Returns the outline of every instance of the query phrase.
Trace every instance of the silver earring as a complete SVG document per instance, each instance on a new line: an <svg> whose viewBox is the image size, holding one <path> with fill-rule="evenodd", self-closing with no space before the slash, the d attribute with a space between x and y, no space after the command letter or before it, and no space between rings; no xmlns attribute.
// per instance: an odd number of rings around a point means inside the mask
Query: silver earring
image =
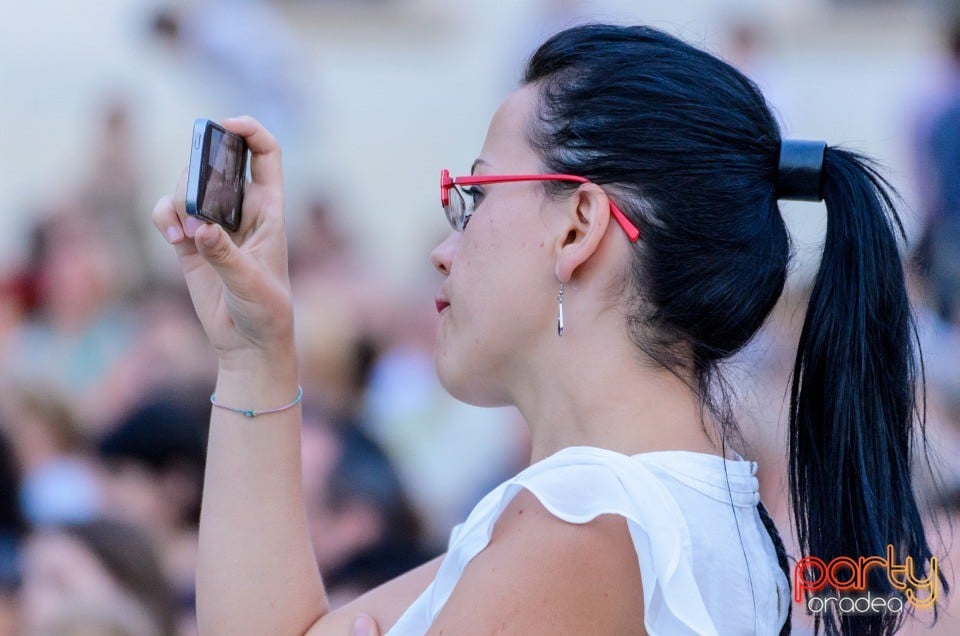
<svg viewBox="0 0 960 636"><path fill-rule="evenodd" d="M562 336L564 332L563 309L563 284L561 281L557 298L558 302L558 315L557 324L558 336Z"/></svg>

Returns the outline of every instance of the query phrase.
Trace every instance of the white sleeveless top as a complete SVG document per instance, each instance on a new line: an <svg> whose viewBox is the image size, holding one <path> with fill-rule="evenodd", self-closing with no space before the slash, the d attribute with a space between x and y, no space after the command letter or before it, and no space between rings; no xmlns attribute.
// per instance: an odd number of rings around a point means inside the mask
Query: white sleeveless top
<svg viewBox="0 0 960 636"><path fill-rule="evenodd" d="M624 516L635 547L642 579L645 628L650 635L706 635L777 634L785 619L790 598L788 583L778 565L774 547L756 509L759 498L756 463L740 460L726 460L714 455L681 451L654 452L630 456L594 447L568 447L534 464L483 497L463 523L452 530L447 553L433 581L400 618L386 636L423 635L440 612L470 560L487 546L496 520L521 488L529 490L554 516L571 523L584 524L605 513Z"/></svg>

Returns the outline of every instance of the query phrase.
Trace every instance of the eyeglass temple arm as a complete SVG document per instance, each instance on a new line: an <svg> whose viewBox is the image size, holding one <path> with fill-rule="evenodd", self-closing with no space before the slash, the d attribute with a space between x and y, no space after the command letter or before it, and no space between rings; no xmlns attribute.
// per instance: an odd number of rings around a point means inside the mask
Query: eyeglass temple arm
<svg viewBox="0 0 960 636"><path fill-rule="evenodd" d="M558 174L554 175L513 175L491 176L471 176L451 178L445 170L442 174L442 186L448 188L454 185L476 185L496 183L530 181L564 181L580 183L590 183L588 179L574 175ZM623 228L631 242L637 242L640 235L639 229L633 224L612 200L608 197L611 211L619 225Z"/></svg>
<svg viewBox="0 0 960 636"><path fill-rule="evenodd" d="M608 198L611 211L615 218L627 235L629 240L633 243L637 242L640 236L640 231L626 216L612 200Z"/></svg>

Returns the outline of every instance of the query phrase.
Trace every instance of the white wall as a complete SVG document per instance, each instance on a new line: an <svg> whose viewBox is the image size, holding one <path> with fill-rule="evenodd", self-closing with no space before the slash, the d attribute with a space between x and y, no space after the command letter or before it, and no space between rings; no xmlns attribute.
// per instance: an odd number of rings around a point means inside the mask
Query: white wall
<svg viewBox="0 0 960 636"><path fill-rule="evenodd" d="M289 155L293 198L316 187L334 192L344 205L349 224L374 265L398 280L424 269L429 243L445 229L436 198L438 169L466 170L480 147L490 115L520 72L519 56L537 41L548 22L539 13L540 2L397 0L380 10L375 2L274 2L301 40L305 56L299 73L314 102L302 144ZM0 266L9 264L20 248L20 236L30 205L63 197L84 173L86 149L93 137L92 120L107 95L121 92L133 102L146 179L142 217L148 223L150 203L172 186L187 158L187 142L193 117L231 115L225 100L205 89L204 70L169 54L147 36L147 17L156 3L145 0L100 0L90 3L59 0L2 3L0 10L0 215ZM771 49L759 75L781 106L789 134L852 144L879 157L892 168L894 181L909 190L905 126L911 97L937 54L937 36L920 17L902 9L883 12L835 11L825 1L775 0L623 0L585 3L582 11L607 19L640 21L662 27L720 53L725 25L736 16L750 16L772 25ZM815 237L821 217L815 207L789 211L801 236ZM157 254L167 255L158 241Z"/></svg>

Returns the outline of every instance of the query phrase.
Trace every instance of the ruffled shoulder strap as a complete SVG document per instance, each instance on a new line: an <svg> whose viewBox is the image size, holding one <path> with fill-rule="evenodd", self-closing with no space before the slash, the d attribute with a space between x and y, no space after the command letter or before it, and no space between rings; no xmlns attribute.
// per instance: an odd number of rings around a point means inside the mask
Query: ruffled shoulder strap
<svg viewBox="0 0 960 636"><path fill-rule="evenodd" d="M404 625L430 625L448 599L467 564L488 545L496 520L521 488L530 491L552 515L571 523L586 523L603 514L616 514L625 517L636 549L642 578L646 629L651 634L717 634L694 577L689 533L685 519L672 495L662 483L641 461L615 452L591 447L570 447L531 466L490 493L479 502L464 523L454 529L447 554L434 581L395 626L390 634L422 633L404 631Z"/></svg>

